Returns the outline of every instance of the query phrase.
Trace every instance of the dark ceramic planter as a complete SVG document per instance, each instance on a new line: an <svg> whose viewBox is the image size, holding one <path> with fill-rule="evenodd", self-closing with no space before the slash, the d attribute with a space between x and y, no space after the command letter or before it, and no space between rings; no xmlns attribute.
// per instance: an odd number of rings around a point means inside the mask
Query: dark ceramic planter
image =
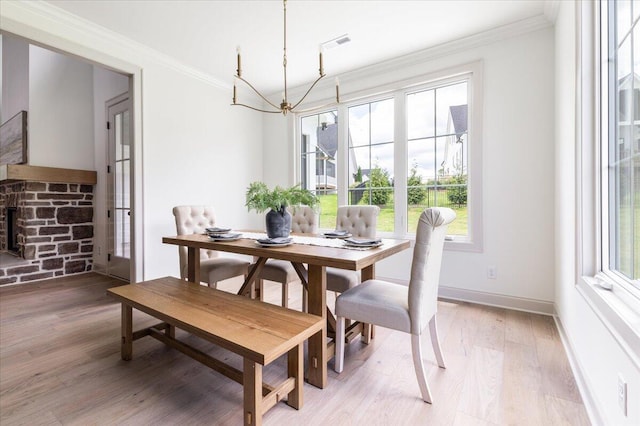
<svg viewBox="0 0 640 426"><path fill-rule="evenodd" d="M289 237L291 230L291 215L284 207L277 211L271 210L265 215L267 236L270 238Z"/></svg>

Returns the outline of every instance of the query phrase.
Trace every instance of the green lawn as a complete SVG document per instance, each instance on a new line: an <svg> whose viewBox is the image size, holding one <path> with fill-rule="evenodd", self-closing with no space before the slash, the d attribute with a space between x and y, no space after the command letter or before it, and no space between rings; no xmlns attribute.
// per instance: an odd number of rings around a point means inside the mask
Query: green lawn
<svg viewBox="0 0 640 426"><path fill-rule="evenodd" d="M337 206L337 194L320 195L320 228L327 229L333 229L335 226ZM448 226L448 234L453 235L466 235L468 227L467 214L467 206L460 207L452 206L451 208L456 212L457 216L456 220ZM387 206L380 206L381 210L378 219L378 230L382 232L393 232L394 224L394 209L392 204ZM410 233L414 233L417 226L418 219L423 210L429 206L425 204L418 206L411 206L409 209L408 229ZM435 205L435 200L430 199L431 205Z"/></svg>
<svg viewBox="0 0 640 426"><path fill-rule="evenodd" d="M632 214L630 203L623 204L620 208L617 219L619 228L617 246L619 265L610 265L611 268L619 271L630 279L640 279L640 194L636 194L636 202L634 210Z"/></svg>

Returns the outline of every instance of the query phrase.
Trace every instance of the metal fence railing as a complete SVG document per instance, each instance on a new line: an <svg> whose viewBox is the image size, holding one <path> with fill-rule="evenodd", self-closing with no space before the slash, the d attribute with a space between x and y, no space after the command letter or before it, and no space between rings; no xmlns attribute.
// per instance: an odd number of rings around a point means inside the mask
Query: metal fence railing
<svg viewBox="0 0 640 426"><path fill-rule="evenodd" d="M431 185L411 186L407 188L407 196L409 206L433 207L464 207L467 203L467 184L447 184L445 185ZM349 204L353 205L358 204L371 204L386 205L393 202L393 187L367 187L366 182L355 187L349 189Z"/></svg>

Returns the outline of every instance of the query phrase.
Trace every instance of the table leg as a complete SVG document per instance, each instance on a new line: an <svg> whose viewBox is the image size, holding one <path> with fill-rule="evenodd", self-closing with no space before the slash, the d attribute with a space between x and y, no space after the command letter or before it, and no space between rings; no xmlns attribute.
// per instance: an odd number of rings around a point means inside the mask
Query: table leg
<svg viewBox="0 0 640 426"><path fill-rule="evenodd" d="M309 361L308 382L313 385L320 388L325 388L327 381L327 344L326 340L327 334L326 317L326 267L324 266L310 264L308 267L308 313L317 315L323 318L323 325L322 330L310 337L308 343L308 357Z"/></svg>
<svg viewBox="0 0 640 426"><path fill-rule="evenodd" d="M131 360L132 358L133 330L132 329L132 307L122 302L121 321L121 358L124 360Z"/></svg>
<svg viewBox="0 0 640 426"><path fill-rule="evenodd" d="M259 364L245 357L244 362L243 378L244 396L244 425L262 425L262 365Z"/></svg>
<svg viewBox="0 0 640 426"><path fill-rule="evenodd" d="M263 268L268 258L260 257L256 262L253 267L249 272L243 284L239 290L237 294L251 297L255 296L254 291L253 283L257 280L259 275Z"/></svg>
<svg viewBox="0 0 640 426"><path fill-rule="evenodd" d="M364 323L363 326L362 335L363 343L369 344L371 339L374 337L374 327L372 324ZM371 279L375 279L375 264L373 264L367 267L366 267L361 270L361 282Z"/></svg>
<svg viewBox="0 0 640 426"><path fill-rule="evenodd" d="M187 277L188 281L198 283L198 285L201 281L200 276L200 248L189 247L187 248L188 252Z"/></svg>

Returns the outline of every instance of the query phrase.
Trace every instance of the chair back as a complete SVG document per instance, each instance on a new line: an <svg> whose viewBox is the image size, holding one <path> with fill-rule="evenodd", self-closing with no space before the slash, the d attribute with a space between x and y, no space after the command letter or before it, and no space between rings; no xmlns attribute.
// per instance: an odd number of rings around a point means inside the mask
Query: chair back
<svg viewBox="0 0 640 426"><path fill-rule="evenodd" d="M291 232L296 233L317 234L318 232L319 217L315 210L308 206L300 205L302 206L296 206L288 207L287 210L292 214L291 227Z"/></svg>
<svg viewBox="0 0 640 426"><path fill-rule="evenodd" d="M416 238L411 269L408 296L409 313L411 321L411 334L419 335L437 310L437 299L443 249L448 224L456 218L456 213L448 208L435 207L424 210L419 219L416 234Z"/></svg>
<svg viewBox="0 0 640 426"><path fill-rule="evenodd" d="M370 205L351 205L349 206L342 206L338 207L336 221L336 230L345 231L350 232L354 237L365 238L376 238L377 219L380 209L378 206Z"/></svg>
<svg viewBox="0 0 640 426"><path fill-rule="evenodd" d="M175 218L177 235L183 235L200 234L205 233L205 228L215 226L215 212L212 206L177 206L173 208L173 214ZM181 278L185 279L187 266L187 247L183 246L179 246L179 254ZM217 257L217 252L209 250L200 250L200 256L201 260Z"/></svg>

